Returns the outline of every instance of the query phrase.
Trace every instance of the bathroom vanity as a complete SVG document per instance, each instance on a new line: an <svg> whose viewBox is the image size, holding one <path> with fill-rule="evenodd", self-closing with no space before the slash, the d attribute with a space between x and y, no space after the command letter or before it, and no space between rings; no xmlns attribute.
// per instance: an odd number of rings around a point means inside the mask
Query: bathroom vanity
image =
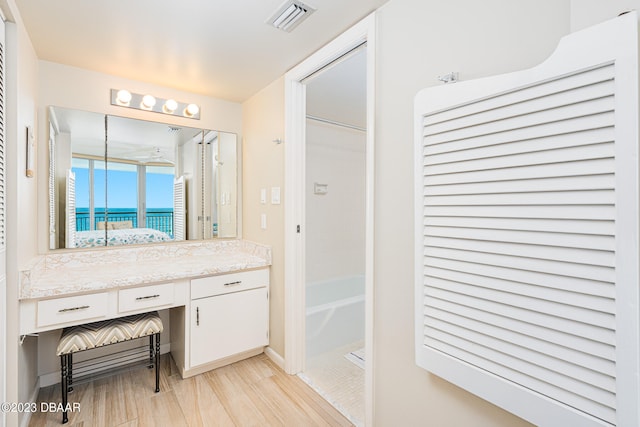
<svg viewBox="0 0 640 427"><path fill-rule="evenodd" d="M183 377L194 375L244 358L259 354L268 343L269 337L268 322L269 270L265 268L197 278L190 280L190 299L184 307L171 312L172 355ZM173 342L186 343L184 348L174 347Z"/></svg>
<svg viewBox="0 0 640 427"><path fill-rule="evenodd" d="M20 334L24 335L64 328L70 326L150 311L170 309L171 353L183 378L261 353L269 338L269 267L271 263L271 252L269 247L241 240L219 240L214 241L183 242L160 245L97 249L84 251L57 252L37 257L21 272L20 303Z"/></svg>

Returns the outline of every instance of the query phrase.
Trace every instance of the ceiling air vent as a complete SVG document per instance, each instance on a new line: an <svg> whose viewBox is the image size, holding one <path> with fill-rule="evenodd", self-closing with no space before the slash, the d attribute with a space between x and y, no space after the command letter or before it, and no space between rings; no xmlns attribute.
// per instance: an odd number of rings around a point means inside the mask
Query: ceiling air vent
<svg viewBox="0 0 640 427"><path fill-rule="evenodd" d="M315 9L297 0L289 0L281 6L278 10L267 22L277 28L287 32L291 31L305 19L315 11Z"/></svg>

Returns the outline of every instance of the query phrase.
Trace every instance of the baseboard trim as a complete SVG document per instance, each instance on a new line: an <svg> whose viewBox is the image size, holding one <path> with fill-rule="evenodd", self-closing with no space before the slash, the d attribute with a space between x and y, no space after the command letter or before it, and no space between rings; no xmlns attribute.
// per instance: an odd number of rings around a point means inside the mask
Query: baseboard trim
<svg viewBox="0 0 640 427"><path fill-rule="evenodd" d="M60 383L60 371L45 374L40 375L38 379L39 383L35 393L37 399L37 394L42 387L46 387ZM160 354L170 353L170 343L165 344L161 344L160 350Z"/></svg>
<svg viewBox="0 0 640 427"><path fill-rule="evenodd" d="M19 423L20 427L28 427L33 412L24 412L19 415ZM36 403L41 386L40 385L40 380L39 377L36 381L36 384L29 398L29 402Z"/></svg>
<svg viewBox="0 0 640 427"><path fill-rule="evenodd" d="M179 368L181 376L184 379L197 375L246 359L261 354L264 350L262 346L254 349L243 352L230 356L188 369L183 369Z"/></svg>
<svg viewBox="0 0 640 427"><path fill-rule="evenodd" d="M284 371L284 366L285 362L283 357L278 353L270 347L266 347L264 351L264 352L267 356L271 360L279 367Z"/></svg>

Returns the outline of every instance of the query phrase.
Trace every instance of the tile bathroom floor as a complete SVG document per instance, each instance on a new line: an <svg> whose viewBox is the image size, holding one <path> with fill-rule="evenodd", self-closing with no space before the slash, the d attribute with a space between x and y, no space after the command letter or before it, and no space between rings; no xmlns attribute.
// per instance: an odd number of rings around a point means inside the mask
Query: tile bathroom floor
<svg viewBox="0 0 640 427"><path fill-rule="evenodd" d="M364 348L364 341L359 341L307 359L305 371L299 376L322 396L336 407L352 422L357 426L364 425L364 369L350 361L344 356L352 352Z"/></svg>

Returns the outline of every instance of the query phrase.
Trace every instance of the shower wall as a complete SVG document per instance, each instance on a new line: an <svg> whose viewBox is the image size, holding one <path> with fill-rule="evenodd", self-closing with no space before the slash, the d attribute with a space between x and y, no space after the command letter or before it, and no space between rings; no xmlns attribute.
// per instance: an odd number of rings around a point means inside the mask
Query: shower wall
<svg viewBox="0 0 640 427"><path fill-rule="evenodd" d="M365 153L366 133L334 125L326 124L313 120L307 120L306 173L306 282L310 283L365 274ZM324 188L326 193L320 194Z"/></svg>

